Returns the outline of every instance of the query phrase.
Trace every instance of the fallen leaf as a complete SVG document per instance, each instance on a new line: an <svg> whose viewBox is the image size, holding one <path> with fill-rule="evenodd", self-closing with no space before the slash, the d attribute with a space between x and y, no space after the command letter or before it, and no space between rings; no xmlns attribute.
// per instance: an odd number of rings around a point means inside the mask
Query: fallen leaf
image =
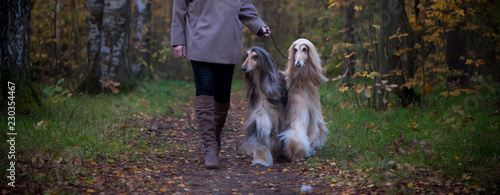
<svg viewBox="0 0 500 195"><path fill-rule="evenodd" d="M365 90L365 94L364 95L368 98L372 97L371 96L370 88L369 90L368 88Z"/></svg>

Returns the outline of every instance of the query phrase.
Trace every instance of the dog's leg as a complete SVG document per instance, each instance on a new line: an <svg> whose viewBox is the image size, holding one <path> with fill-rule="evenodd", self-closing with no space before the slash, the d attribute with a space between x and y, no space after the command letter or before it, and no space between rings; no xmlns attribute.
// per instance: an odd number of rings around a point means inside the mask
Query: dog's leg
<svg viewBox="0 0 500 195"><path fill-rule="evenodd" d="M319 132L319 137L318 139L320 143L320 147L324 146L324 144L327 139L329 133L329 129L327 129L326 124L324 121L325 120L321 120L320 122L319 120L318 127L320 131Z"/></svg>
<svg viewBox="0 0 500 195"><path fill-rule="evenodd" d="M326 140L329 131L326 127L326 123L324 121L322 113L317 110L312 112L311 118L311 122L309 126L308 132L311 148L313 150L317 148L321 148Z"/></svg>
<svg viewBox="0 0 500 195"><path fill-rule="evenodd" d="M283 140L282 142L278 136L278 133L272 133L270 137L270 143L271 153L273 157L273 158L277 158L281 156L282 155L283 147Z"/></svg>
<svg viewBox="0 0 500 195"><path fill-rule="evenodd" d="M289 129L280 134L281 140L285 141L284 142L284 152L288 159L293 161L302 160L310 155L311 149L309 142L309 139L306 132L306 126L300 121L295 121L291 123L291 124Z"/></svg>
<svg viewBox="0 0 500 195"><path fill-rule="evenodd" d="M256 116L256 125L259 143L260 144L256 145L253 151L254 159L252 162L252 165L259 164L266 166L273 166L273 158L270 149L271 149L270 136L271 130L273 125L272 121L267 113L260 109L261 112L257 112L255 118Z"/></svg>
<svg viewBox="0 0 500 195"><path fill-rule="evenodd" d="M267 167L268 166L272 166L273 164L273 158L270 151L268 147L261 145L257 146L256 147L253 151L254 158L252 162L252 166L253 165L259 164Z"/></svg>

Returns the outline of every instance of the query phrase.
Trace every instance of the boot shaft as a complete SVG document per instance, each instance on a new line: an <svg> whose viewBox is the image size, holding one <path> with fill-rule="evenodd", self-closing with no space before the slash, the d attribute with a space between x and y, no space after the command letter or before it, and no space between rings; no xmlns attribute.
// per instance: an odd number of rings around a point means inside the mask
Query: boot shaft
<svg viewBox="0 0 500 195"><path fill-rule="evenodd" d="M212 96L202 95L195 97L195 109L197 120L198 126L198 130L204 146L205 150L217 150L216 132L215 127L215 119L213 99Z"/></svg>

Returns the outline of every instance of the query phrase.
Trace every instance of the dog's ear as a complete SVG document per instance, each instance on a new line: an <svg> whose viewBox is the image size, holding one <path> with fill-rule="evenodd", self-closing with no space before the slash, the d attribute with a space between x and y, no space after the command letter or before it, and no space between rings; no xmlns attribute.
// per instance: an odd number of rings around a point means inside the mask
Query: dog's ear
<svg viewBox="0 0 500 195"><path fill-rule="evenodd" d="M278 72L274 61L272 57L267 53L263 53L262 55L261 53L260 63L261 65L260 70L262 71L261 74L262 79L261 80L261 84L262 92L268 97L272 99L280 99L282 95L281 92L282 90L280 85L279 84Z"/></svg>
<svg viewBox="0 0 500 195"><path fill-rule="evenodd" d="M309 49L309 54L308 52L310 62L312 66L308 67L306 67L310 69L311 77L310 75L311 81L315 86L318 86L323 83L328 81L328 79L323 75L322 70L322 63L318 53L314 45L310 41L306 41Z"/></svg>
<svg viewBox="0 0 500 195"><path fill-rule="evenodd" d="M263 92L267 97L275 100L280 99L282 95L281 90L282 92L280 85L279 87L278 81L275 75L269 74L265 76L262 81Z"/></svg>
<svg viewBox="0 0 500 195"><path fill-rule="evenodd" d="M295 51L296 42L292 43L292 44L288 50L288 60L289 64L294 61L295 57L296 49Z"/></svg>

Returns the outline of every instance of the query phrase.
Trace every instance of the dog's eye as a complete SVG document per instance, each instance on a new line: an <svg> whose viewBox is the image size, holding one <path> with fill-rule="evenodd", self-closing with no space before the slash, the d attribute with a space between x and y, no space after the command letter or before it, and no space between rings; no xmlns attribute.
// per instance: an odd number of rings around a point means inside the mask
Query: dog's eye
<svg viewBox="0 0 500 195"><path fill-rule="evenodd" d="M257 59L258 57L258 55L253 55L252 57L253 59Z"/></svg>
<svg viewBox="0 0 500 195"><path fill-rule="evenodd" d="M299 50L296 48L294 48L294 51L297 52Z"/></svg>
<svg viewBox="0 0 500 195"><path fill-rule="evenodd" d="M308 51L307 50L307 48L305 47L301 50L304 52Z"/></svg>

